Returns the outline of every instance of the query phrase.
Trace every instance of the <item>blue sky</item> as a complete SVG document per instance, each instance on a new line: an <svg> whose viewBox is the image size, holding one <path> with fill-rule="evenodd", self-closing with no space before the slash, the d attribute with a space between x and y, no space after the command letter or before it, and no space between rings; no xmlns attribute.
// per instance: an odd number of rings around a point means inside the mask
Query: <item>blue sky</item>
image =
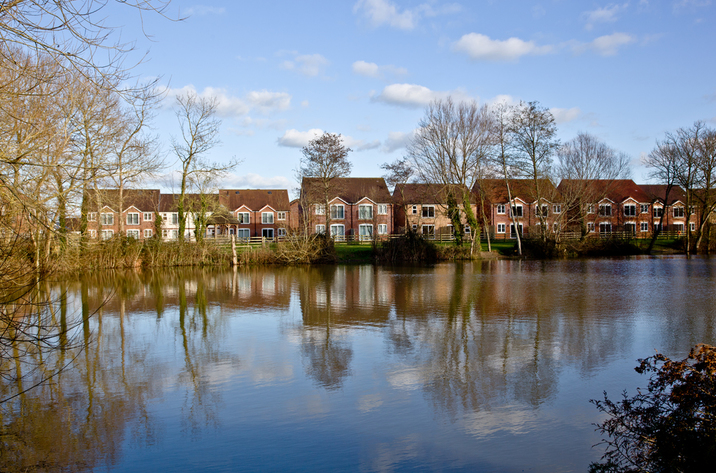
<svg viewBox="0 0 716 473"><path fill-rule="evenodd" d="M478 103L536 101L554 112L562 141L571 139L580 131L589 132L633 158L632 175L637 182L646 182L647 173L639 164L641 155L649 152L664 133L703 120L716 127L715 4L707 0L600 2L559 0L532 2L506 0L457 2L392 0L327 1L211 1L201 4L187 0L173 0L167 12L169 17L186 16L184 21L170 21L155 15L144 15L143 29L151 38L143 37L136 13L124 10L108 15L108 23L122 27L123 40L136 39L137 54L149 50L146 60L133 71L141 77L160 76L169 93L155 123L170 164L175 162L168 142L179 130L171 108L174 94L187 90L218 98L222 144L211 151L210 160L223 161L235 156L243 161L222 185L240 188L295 188L294 171L300 162L300 148L318 131L341 133L352 150L353 176L381 176L380 164L400 158L429 101L451 95L457 99L475 99Z"/></svg>

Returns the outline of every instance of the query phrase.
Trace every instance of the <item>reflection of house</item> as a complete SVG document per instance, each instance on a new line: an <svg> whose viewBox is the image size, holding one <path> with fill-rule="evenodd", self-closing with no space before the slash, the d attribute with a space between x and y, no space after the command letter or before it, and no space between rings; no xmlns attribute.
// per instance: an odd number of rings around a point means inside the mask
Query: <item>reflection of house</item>
<svg viewBox="0 0 716 473"><path fill-rule="evenodd" d="M379 237L393 233L393 206L390 194L383 178L335 178L331 180L329 188L328 210L325 206L321 181L316 178L303 178L301 190L301 201L306 207L302 208L303 218L308 219L309 233L325 233L327 220L325 212L329 212L330 234L339 239L347 236L369 240L375 235Z"/></svg>
<svg viewBox="0 0 716 473"><path fill-rule="evenodd" d="M679 186L673 186L670 190L668 196L666 195L667 185L645 185L643 184L639 186L646 194L649 197L652 209L652 218L653 216L652 228L658 228L663 213L663 231L684 232L686 228L686 220L687 214L690 214L689 219L689 231L695 231L698 224L698 218L695 205L688 213L687 204L687 196L683 189ZM664 206L664 200L666 197L666 206Z"/></svg>
<svg viewBox="0 0 716 473"><path fill-rule="evenodd" d="M138 239L152 238L155 234L155 224L156 214L160 207L160 191L155 189L142 190L132 189L126 189L120 194L119 189L105 189L103 190L89 190L84 194L85 204L87 211L87 233L90 238L108 239L123 232L126 236Z"/></svg>
<svg viewBox="0 0 716 473"><path fill-rule="evenodd" d="M558 191L549 179L538 179L536 185L534 180L528 179L509 179L509 191L504 179L485 179L475 184L473 191L482 195L484 202L482 209L491 225L495 238L515 237L515 225L522 235L535 236L541 233L540 226L544 223L548 227L546 232L551 233L556 230L561 219L562 205Z"/></svg>
<svg viewBox="0 0 716 473"><path fill-rule="evenodd" d="M216 222L217 232L221 234L236 234L239 238L262 237L274 239L286 236L289 228L291 210L287 190L265 190L247 189L233 190L221 189L219 193L219 203L228 210L230 217L224 222Z"/></svg>
<svg viewBox="0 0 716 473"><path fill-rule="evenodd" d="M446 186L422 183L410 183L406 184L400 184L395 187L393 194L395 220L394 227L398 233L411 229L429 237L446 235L451 237L454 232L453 225L447 214L447 208L448 194ZM454 197L458 203L458 208L463 210L461 190L457 187ZM466 233L470 233L470 228L467 224L464 214L461 210L461 217ZM476 210L473 204L473 212Z"/></svg>

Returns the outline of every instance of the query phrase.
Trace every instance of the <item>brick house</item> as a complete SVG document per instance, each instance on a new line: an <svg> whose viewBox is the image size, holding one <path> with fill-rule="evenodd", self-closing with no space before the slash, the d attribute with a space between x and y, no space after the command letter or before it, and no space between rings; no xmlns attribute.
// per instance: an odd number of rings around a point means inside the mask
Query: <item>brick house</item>
<svg viewBox="0 0 716 473"><path fill-rule="evenodd" d="M484 216L490 225L493 238L515 238L517 229L522 236L535 237L541 234L541 226L544 221L550 234L560 230L563 216L563 209L560 195L552 182L548 179L539 179L536 185L533 179L509 179L509 192L504 179L483 179L475 184L472 192L479 196L477 200L484 203L478 206L479 218ZM516 229L511 216L515 216ZM536 195L540 195L539 203Z"/></svg>
<svg viewBox="0 0 716 473"><path fill-rule="evenodd" d="M215 225L216 231L220 234L235 234L239 238L262 237L272 239L285 237L290 229L291 209L287 189L220 189L219 194L219 204L228 210L231 218L224 223Z"/></svg>
<svg viewBox="0 0 716 473"><path fill-rule="evenodd" d="M447 192L445 186L426 183L408 183L396 185L393 193L394 213L394 227L397 232L403 232L409 229L429 237L453 236L454 231L452 222L447 214ZM471 230L462 211L461 218L466 234L470 234ZM473 203L472 207L473 213L477 210ZM459 202L458 207L463 210L463 205ZM461 196L457 195L457 200L461 201Z"/></svg>
<svg viewBox="0 0 716 473"><path fill-rule="evenodd" d="M303 178L301 188L301 215L310 233L324 233L328 230L333 237L339 240L344 238L366 240L386 236L393 233L393 201L383 178L335 178L331 180L332 195L329 199L327 210L320 188L321 182L316 178ZM326 229L326 211L330 212L330 229Z"/></svg>
<svg viewBox="0 0 716 473"><path fill-rule="evenodd" d="M673 186L669 191L668 197L666 194L667 185L660 185L642 184L638 186L643 190L650 200L652 217L651 228L654 229L659 228L662 212L663 214L663 220L662 231L682 233L687 229L687 214L688 216L688 229L692 232L696 231L699 222L697 206L692 206L690 213L687 208L687 197L685 191L679 186Z"/></svg>
<svg viewBox="0 0 716 473"><path fill-rule="evenodd" d="M87 210L87 233L90 238L108 239L120 234L139 239L151 238L155 236L155 223L157 212L160 208L160 191L156 189L124 189L121 196L118 189L87 190L83 196L84 206Z"/></svg>

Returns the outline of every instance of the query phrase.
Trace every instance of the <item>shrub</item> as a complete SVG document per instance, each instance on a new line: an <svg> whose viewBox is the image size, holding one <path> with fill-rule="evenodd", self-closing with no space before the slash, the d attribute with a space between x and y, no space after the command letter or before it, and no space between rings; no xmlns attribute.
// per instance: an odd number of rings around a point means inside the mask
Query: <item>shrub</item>
<svg viewBox="0 0 716 473"><path fill-rule="evenodd" d="M596 428L606 437L601 444L606 444L606 451L602 458L603 462L590 464L590 472L611 472L666 471L683 472L710 471L716 463L716 347L701 344L693 348L687 358L678 362L660 354L640 360L640 365L635 368L639 374L651 373L646 393L639 389L637 395L629 398L625 392L621 401L609 401L605 391L603 400L592 400L598 409L610 417Z"/></svg>
<svg viewBox="0 0 716 473"><path fill-rule="evenodd" d="M435 244L425 239L421 235L411 230L397 238L391 238L381 243L376 250L376 256L379 261L390 263L415 262L434 262L438 260L438 251Z"/></svg>

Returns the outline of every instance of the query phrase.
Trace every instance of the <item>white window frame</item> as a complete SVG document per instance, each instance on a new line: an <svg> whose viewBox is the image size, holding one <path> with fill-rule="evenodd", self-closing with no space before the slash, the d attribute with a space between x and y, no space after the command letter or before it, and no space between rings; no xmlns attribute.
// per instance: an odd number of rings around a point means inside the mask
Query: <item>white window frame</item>
<svg viewBox="0 0 716 473"><path fill-rule="evenodd" d="M600 204L599 207L599 216L602 217L611 217L612 215L612 205L608 203L604 203L606 204ZM601 227L601 222L600 225Z"/></svg>
<svg viewBox="0 0 716 473"><path fill-rule="evenodd" d="M90 238L95 239L97 235L96 230L94 229L89 229L88 232Z"/></svg>
<svg viewBox="0 0 716 473"><path fill-rule="evenodd" d="M629 216L633 217L637 215L636 210L636 204L625 204L623 207L624 216Z"/></svg>
<svg viewBox="0 0 716 473"><path fill-rule="evenodd" d="M275 233L274 228L270 227L266 228L262 228L262 238L273 239L274 239L275 235Z"/></svg>
<svg viewBox="0 0 716 473"><path fill-rule="evenodd" d="M561 214L561 204L554 204L553 207L553 213L556 214Z"/></svg>
<svg viewBox="0 0 716 473"><path fill-rule="evenodd" d="M261 217L261 223L265 225L273 224L274 222L274 213L272 212L262 212Z"/></svg>
<svg viewBox="0 0 716 473"><path fill-rule="evenodd" d="M435 225L433 224L423 224L421 228L421 234L424 236L435 236Z"/></svg>
<svg viewBox="0 0 716 473"><path fill-rule="evenodd" d="M412 229L413 231L417 231L418 225L416 224L412 224Z"/></svg>
<svg viewBox="0 0 716 473"><path fill-rule="evenodd" d="M89 212L87 215L87 220L90 221L96 221L97 219L97 213L95 212Z"/></svg>
<svg viewBox="0 0 716 473"><path fill-rule="evenodd" d="M696 230L696 223L694 222L689 222L689 227L691 232L695 232Z"/></svg>
<svg viewBox="0 0 716 473"><path fill-rule="evenodd" d="M506 224L504 223L498 223L497 226L497 231L496 229L497 234L502 234L506 233Z"/></svg>
<svg viewBox="0 0 716 473"><path fill-rule="evenodd" d="M673 209L673 217L676 218L684 218L685 216L685 208L682 206L674 206ZM677 215L677 209L678 210L678 214L680 215Z"/></svg>
<svg viewBox="0 0 716 473"><path fill-rule="evenodd" d="M625 222L625 231L629 231L627 229L627 227L631 227L633 230L632 229L632 234L635 234L637 230L637 225L635 221L627 221L629 222Z"/></svg>
<svg viewBox="0 0 716 473"><path fill-rule="evenodd" d="M126 221L127 225L138 225L140 224L139 215L141 215L137 212L128 212L126 216Z"/></svg>
<svg viewBox="0 0 716 473"><path fill-rule="evenodd" d="M388 213L388 204L378 204L377 207L377 214L380 215L387 215Z"/></svg>
<svg viewBox="0 0 716 473"><path fill-rule="evenodd" d="M500 215L504 215L506 212L506 205L504 204L497 204L496 209L496 214Z"/></svg>
<svg viewBox="0 0 716 473"><path fill-rule="evenodd" d="M110 212L103 212L100 217L101 221L100 220L101 225L114 225L114 213Z"/></svg>
<svg viewBox="0 0 716 473"><path fill-rule="evenodd" d="M145 239L148 238L152 238L153 236L153 230L151 229L144 229L143 234Z"/></svg>
<svg viewBox="0 0 716 473"><path fill-rule="evenodd" d="M137 240L139 240L140 236L140 232L139 229L129 229L125 231L128 238L133 238Z"/></svg>
<svg viewBox="0 0 716 473"><path fill-rule="evenodd" d="M684 227L685 227L683 222L680 222L672 224L677 232L681 233L684 231Z"/></svg>
<svg viewBox="0 0 716 473"><path fill-rule="evenodd" d="M101 230L101 239L104 240L108 240L114 237L114 231L110 229L103 229L105 230Z"/></svg>
<svg viewBox="0 0 716 473"><path fill-rule="evenodd" d="M587 213L589 214L593 214L594 212L594 204L587 204Z"/></svg>
<svg viewBox="0 0 716 473"><path fill-rule="evenodd" d="M153 219L153 213L151 212L143 212L143 221L152 221Z"/></svg>
<svg viewBox="0 0 716 473"><path fill-rule="evenodd" d="M239 223L240 224L250 224L250 212L237 212L236 216Z"/></svg>
<svg viewBox="0 0 716 473"><path fill-rule="evenodd" d="M510 234L510 238L516 238L516 234L513 229L517 228L519 231L519 235L522 236L524 235L523 230L524 232L524 228L523 223L519 222L516 228L514 224L510 224L510 228L511 230Z"/></svg>
<svg viewBox="0 0 716 473"><path fill-rule="evenodd" d="M421 217L424 218L435 218L435 206L433 205L421 205Z"/></svg>
<svg viewBox="0 0 716 473"><path fill-rule="evenodd" d="M371 240L373 237L373 225L371 224L360 224L359 227L359 236L360 240Z"/></svg>
<svg viewBox="0 0 716 473"><path fill-rule="evenodd" d="M373 219L373 204L359 204L358 209L358 220L369 220ZM372 235L372 229L371 232Z"/></svg>
<svg viewBox="0 0 716 473"><path fill-rule="evenodd" d="M344 220L345 218L345 205L343 204L331 204L330 207L330 211L331 219L334 220Z"/></svg>
<svg viewBox="0 0 716 473"><path fill-rule="evenodd" d="M590 233L594 233L595 231L595 226L594 222L588 222L587 225L587 232Z"/></svg>
<svg viewBox="0 0 716 473"><path fill-rule="evenodd" d="M248 228L238 228L237 231L237 237L243 239L250 239L251 237L251 230Z"/></svg>
<svg viewBox="0 0 716 473"><path fill-rule="evenodd" d="M176 240L178 239L178 230L174 229L172 231L171 229L170 235L171 239Z"/></svg>
<svg viewBox="0 0 716 473"><path fill-rule="evenodd" d="M387 235L388 233L388 225L386 224L378 224L378 234L381 235Z"/></svg>
<svg viewBox="0 0 716 473"><path fill-rule="evenodd" d="M602 234L611 234L612 232L612 227L611 222L600 222L599 225L599 233ZM602 230L603 228L607 230L603 231Z"/></svg>
<svg viewBox="0 0 716 473"><path fill-rule="evenodd" d="M412 214L415 215L418 213L417 210L417 205L412 205Z"/></svg>
<svg viewBox="0 0 716 473"><path fill-rule="evenodd" d="M344 237L345 235L345 225L343 224L331 224L330 228L331 232L331 237L334 238L338 236L339 237Z"/></svg>
<svg viewBox="0 0 716 473"><path fill-rule="evenodd" d="M511 211L514 216L520 218L524 216L523 206L520 204L516 204L512 206Z"/></svg>
<svg viewBox="0 0 716 473"><path fill-rule="evenodd" d="M640 222L640 232L648 232L649 230L649 226L648 222Z"/></svg>
<svg viewBox="0 0 716 473"><path fill-rule="evenodd" d="M649 213L649 204L640 204L640 213Z"/></svg>
<svg viewBox="0 0 716 473"><path fill-rule="evenodd" d="M325 204L314 204L314 213L317 215L325 215Z"/></svg>
<svg viewBox="0 0 716 473"><path fill-rule="evenodd" d="M278 212L277 213L277 220L282 220L280 221L286 220L287 216L287 212L285 211L280 211Z"/></svg>
<svg viewBox="0 0 716 473"><path fill-rule="evenodd" d="M325 224L317 224L315 227L315 233L318 234L325 234L326 230L326 228Z"/></svg>
<svg viewBox="0 0 716 473"><path fill-rule="evenodd" d="M661 217L663 213L663 207L654 205L653 208L653 218L661 218Z"/></svg>
<svg viewBox="0 0 716 473"><path fill-rule="evenodd" d="M539 217L545 218L549 216L549 205L547 204L539 204L535 205L535 213L536 217L541 218ZM543 212L542 214L539 212Z"/></svg>
<svg viewBox="0 0 716 473"><path fill-rule="evenodd" d="M178 225L179 223L179 219L178 212L172 212L171 216L173 225Z"/></svg>

